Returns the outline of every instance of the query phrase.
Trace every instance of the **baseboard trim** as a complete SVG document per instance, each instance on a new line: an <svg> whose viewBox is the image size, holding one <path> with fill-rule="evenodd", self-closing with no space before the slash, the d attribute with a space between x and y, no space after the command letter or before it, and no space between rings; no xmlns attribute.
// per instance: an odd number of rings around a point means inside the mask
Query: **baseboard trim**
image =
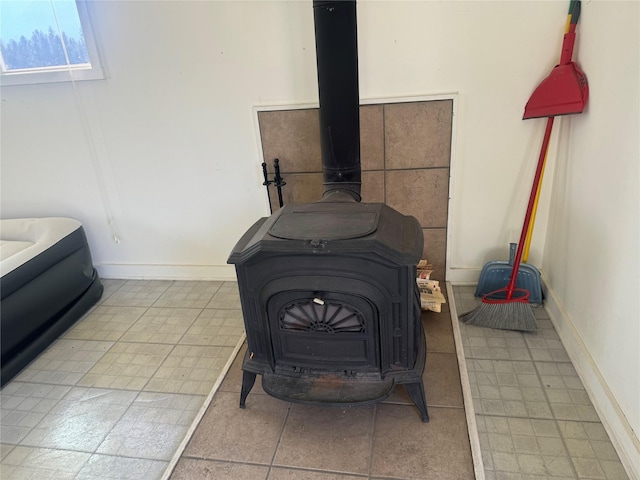
<svg viewBox="0 0 640 480"><path fill-rule="evenodd" d="M101 278L124 279L169 280L183 280L224 281L236 281L235 268L231 265L176 265L154 264L126 264L104 263L96 263L95 266Z"/></svg>
<svg viewBox="0 0 640 480"><path fill-rule="evenodd" d="M549 281L542 272L543 286L545 298L545 308L584 386L587 391L619 457L631 480L640 480L640 443L598 367L588 350L568 313L553 289L548 287Z"/></svg>
<svg viewBox="0 0 640 480"><path fill-rule="evenodd" d="M470 285L477 284L481 272L481 268L448 268L446 272L446 280L451 283L455 285Z"/></svg>

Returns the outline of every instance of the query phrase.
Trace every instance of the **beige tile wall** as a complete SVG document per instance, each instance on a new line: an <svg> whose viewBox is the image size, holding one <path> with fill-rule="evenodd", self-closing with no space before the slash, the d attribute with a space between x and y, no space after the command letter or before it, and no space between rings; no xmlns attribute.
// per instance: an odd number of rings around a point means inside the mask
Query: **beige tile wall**
<svg viewBox="0 0 640 480"><path fill-rule="evenodd" d="M364 202L384 202L404 214L415 216L422 226L425 240L424 255L434 266L433 279L445 280L446 237L453 104L451 100L382 104L361 106L360 113L362 181L362 196ZM268 165L269 177L273 177L273 159L280 159L281 174L286 182L282 192L284 204L314 202L321 198L323 189L318 109L259 111L258 118L264 158ZM271 186L271 200L274 211L278 208L276 190Z"/></svg>

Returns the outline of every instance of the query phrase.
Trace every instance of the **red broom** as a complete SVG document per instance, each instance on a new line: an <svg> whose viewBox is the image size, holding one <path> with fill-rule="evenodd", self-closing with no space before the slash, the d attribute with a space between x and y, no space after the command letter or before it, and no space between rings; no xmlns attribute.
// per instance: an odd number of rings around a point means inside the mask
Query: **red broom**
<svg viewBox="0 0 640 480"><path fill-rule="evenodd" d="M555 115L575 114L583 112L588 96L588 86L585 75L572 60L575 32L581 9L581 1L571 0L568 19L563 41L560 64L555 67L550 74L535 90L525 108L524 119L543 117L548 117L544 136L537 167L516 255L513 265L509 284L505 288L483 295L481 306L459 317L465 324L493 328L526 331L537 331L537 324L533 312L529 304L529 290L515 288L519 268L536 201Z"/></svg>
<svg viewBox="0 0 640 480"><path fill-rule="evenodd" d="M546 152L549 143L554 118L550 117L547 122L541 150L520 238L513 265L509 284L504 288L488 293L482 297L482 304L473 310L459 317L466 324L493 328L526 331L537 331L535 316L529 303L529 290L515 288L516 281L535 200L540 180Z"/></svg>

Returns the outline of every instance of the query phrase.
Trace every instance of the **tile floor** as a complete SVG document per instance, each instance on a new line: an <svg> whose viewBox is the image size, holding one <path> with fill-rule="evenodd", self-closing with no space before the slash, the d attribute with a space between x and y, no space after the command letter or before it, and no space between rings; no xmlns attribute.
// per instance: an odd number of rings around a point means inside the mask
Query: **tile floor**
<svg viewBox="0 0 640 480"><path fill-rule="evenodd" d="M259 378L247 399L246 409L238 409L241 380L241 365L246 346L241 350L177 464L170 479L292 480L418 479L462 480L475 478L451 320L446 304L442 313L423 313L423 324L426 330L428 355L424 377L430 422L424 425L403 386L398 386L389 398L379 405L345 408L324 408L284 402L266 395L261 388Z"/></svg>
<svg viewBox="0 0 640 480"><path fill-rule="evenodd" d="M571 362L544 308L534 308L539 328L535 334L470 326L459 323L479 435L486 480L584 479L627 480L627 475ZM480 301L473 296L475 287L456 286L453 290L458 313L464 313L476 307Z"/></svg>
<svg viewBox="0 0 640 480"><path fill-rule="evenodd" d="M0 427L1 451L0 476L4 479L153 479L161 477L243 335L244 334L236 282L128 281L104 279L105 293L97 305L0 391L1 413Z"/></svg>
<svg viewBox="0 0 640 480"><path fill-rule="evenodd" d="M106 292L98 305L1 391L0 476L4 479L157 479L172 473L166 470L242 335L242 320L235 282L105 281ZM402 386L382 404L348 409L317 408L283 402L264 394L258 381L248 398L245 411L238 408L242 353L238 355L182 454L171 478L302 480L405 479L474 479L452 324L447 307L442 313L423 315L429 352L425 380L431 422L423 425ZM506 480L577 479L627 479L624 470L544 310L536 309L540 330L533 334L460 326L484 466L479 478ZM471 287L453 287L458 313L476 306Z"/></svg>

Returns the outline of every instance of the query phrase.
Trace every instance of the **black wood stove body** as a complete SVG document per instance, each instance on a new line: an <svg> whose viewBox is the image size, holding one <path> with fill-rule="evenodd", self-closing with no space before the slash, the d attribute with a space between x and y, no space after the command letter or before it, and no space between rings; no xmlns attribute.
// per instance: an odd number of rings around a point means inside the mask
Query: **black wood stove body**
<svg viewBox="0 0 640 480"><path fill-rule="evenodd" d="M258 220L243 236L234 248L228 261L235 265L249 349L243 361L243 378L240 404L243 408L257 375L261 375L263 389L272 396L285 400L326 405L352 405L376 402L386 398L396 384L404 384L426 423L428 417L422 378L426 355L426 344L420 318L420 301L416 281L416 267L423 250L423 233L415 217L403 215L385 204L360 202L359 114L355 1L314 1L314 13L320 106L321 142L325 191L322 199L314 203L285 206L269 217Z"/></svg>

